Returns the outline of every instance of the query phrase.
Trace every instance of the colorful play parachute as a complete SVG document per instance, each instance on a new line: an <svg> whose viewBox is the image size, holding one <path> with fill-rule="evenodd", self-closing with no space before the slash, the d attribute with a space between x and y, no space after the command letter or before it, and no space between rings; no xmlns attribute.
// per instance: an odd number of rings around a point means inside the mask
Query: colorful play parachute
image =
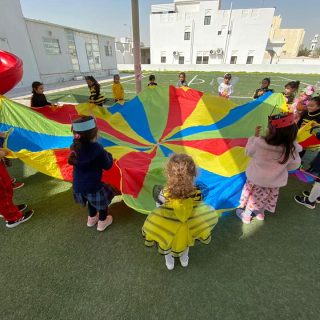
<svg viewBox="0 0 320 320"><path fill-rule="evenodd" d="M49 109L34 111L2 97L0 101L0 130L8 130L14 128L7 141L7 147L14 151L14 155L39 171L57 178L68 180L71 176L71 169L67 164L68 148L72 141L70 126L59 122L67 122L73 113L95 115L100 132L100 141L117 161L111 172L106 173L109 182L120 189L127 205L140 212L149 213L155 206L152 194L153 185L162 185L166 182L162 171L170 153L186 153L192 156L199 168L197 183L205 187L209 191L205 201L220 211L226 211L238 205L241 190L245 180L245 170L248 160L243 150L248 137L252 136L257 125L261 125L265 129L267 125L267 117L276 106L276 110L285 109L285 102L281 94L266 94L256 100L238 107L231 101L186 88L160 87L145 90L138 96L123 105L116 104L108 109L86 104L54 110Z"/></svg>

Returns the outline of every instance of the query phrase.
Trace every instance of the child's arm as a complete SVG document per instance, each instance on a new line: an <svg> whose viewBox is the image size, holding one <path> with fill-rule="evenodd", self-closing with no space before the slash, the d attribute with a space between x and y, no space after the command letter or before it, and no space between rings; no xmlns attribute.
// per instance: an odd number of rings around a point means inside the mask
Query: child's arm
<svg viewBox="0 0 320 320"><path fill-rule="evenodd" d="M112 88L113 99L116 99L116 93L115 86L113 83Z"/></svg>
<svg viewBox="0 0 320 320"><path fill-rule="evenodd" d="M120 96L121 96L120 100L123 100L124 98L124 90L122 85L120 83L120 88L121 92Z"/></svg>
<svg viewBox="0 0 320 320"><path fill-rule="evenodd" d="M110 153L103 149L102 158L101 157L102 164L102 168L106 170L108 170L112 167L113 163L113 158L111 154L112 153Z"/></svg>
<svg viewBox="0 0 320 320"><path fill-rule="evenodd" d="M258 139L260 138L256 136L252 137L251 136L248 140L247 144L245 148L246 155L250 156L248 157L253 157L253 156L255 152L256 147L255 144L257 140Z"/></svg>
<svg viewBox="0 0 320 320"><path fill-rule="evenodd" d="M1 159L8 155L8 151L2 148L0 148L0 159Z"/></svg>
<svg viewBox="0 0 320 320"><path fill-rule="evenodd" d="M303 148L297 143L295 143L295 148L294 155L290 157L287 166L287 170L290 171L295 170L299 168L301 164L301 159L299 153L300 152L301 152Z"/></svg>

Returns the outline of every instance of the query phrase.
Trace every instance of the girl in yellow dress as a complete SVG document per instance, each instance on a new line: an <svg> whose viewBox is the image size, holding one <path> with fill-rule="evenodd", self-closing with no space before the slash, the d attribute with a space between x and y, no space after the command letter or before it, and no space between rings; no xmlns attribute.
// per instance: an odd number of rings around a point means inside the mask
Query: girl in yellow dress
<svg viewBox="0 0 320 320"><path fill-rule="evenodd" d="M169 270L173 270L175 261L174 257L179 257L182 266L187 268L189 257L188 258L189 247L194 246L195 240L199 240L207 245L211 239L211 232L218 221L218 215L215 210L202 202L202 196L201 191L194 186L194 180L196 176L196 167L192 158L185 154L176 154L171 156L166 167L167 184L157 197L157 202L161 205L152 212L147 218L142 228L142 232L145 238L145 242L146 246L152 246L156 243L161 254L165 255L165 261L166 265Z"/></svg>

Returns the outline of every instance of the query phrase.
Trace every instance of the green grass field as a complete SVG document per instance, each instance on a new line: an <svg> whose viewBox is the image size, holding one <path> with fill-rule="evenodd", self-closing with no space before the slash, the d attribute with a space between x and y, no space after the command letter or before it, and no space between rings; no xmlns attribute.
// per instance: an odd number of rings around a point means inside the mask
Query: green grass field
<svg viewBox="0 0 320 320"><path fill-rule="evenodd" d="M28 222L12 230L6 228L4 222L0 222L0 320L45 320L49 319L102 320L167 320L171 319L184 320L244 320L314 320L319 318L320 269L319 264L320 213L318 208L311 210L298 205L292 197L311 187L290 177L288 187L282 188L276 214L268 215L264 222L254 221L249 225L245 225L232 213L222 217L214 230L212 243L206 246L198 244L190 250L190 266L184 270L178 262L174 271L168 271L165 266L164 258L157 253L155 248L145 248L140 230L146 216L133 211L121 202L111 205L110 211L114 217L114 223L103 234L86 227L86 210L73 202L71 184L41 174L15 160L13 168L9 168L11 176L25 183L24 187L15 191L15 203L28 203L35 211L34 217ZM250 97L263 75L257 74L239 74L240 82L236 85L235 96ZM63 101L86 101L89 89L85 88L49 95L50 100ZM200 90L209 91L212 74L200 73L190 86ZM279 92L287 81L279 77L295 79L296 76L283 75L272 75L273 87ZM156 80L161 85L176 84L176 74L159 74ZM134 96L134 80L123 81L128 99ZM314 84L318 81L317 76L297 76L301 81ZM103 85L103 90L110 98L110 85ZM249 98L237 98L240 104ZM189 81L198 74L188 74ZM144 78L144 87L148 81Z"/></svg>
<svg viewBox="0 0 320 320"><path fill-rule="evenodd" d="M298 206L293 200L293 195L302 191L306 186L294 179L290 179L288 187L282 189L277 214L267 216L264 222L254 221L249 225L244 225L232 214L221 219L215 229L212 243L206 246L200 244L190 250L190 266L185 269L178 264L173 272L166 270L163 257L156 253L155 248L145 248L140 232L145 216L132 211L122 203L112 204L110 211L114 217L114 224L102 234L86 227L86 210L75 204L72 198L71 184L45 176L16 161L10 171L12 175L25 183L25 187L15 191L16 203L27 202L35 211L34 217L28 222L12 230L5 228L4 223L0 224L0 241L2 245L0 252L0 319L6 320L47 319L106 319L110 320L129 319L151 320L156 319L219 319L223 320L250 319L300 319L313 320L319 318L320 262L319 238L320 222L319 208L312 210Z"/></svg>
<svg viewBox="0 0 320 320"><path fill-rule="evenodd" d="M301 90L308 84L317 85L320 78L318 75L299 75L285 74L237 73L233 73L233 76L239 78L239 82L235 86L232 100L240 105L250 100L256 88L258 88L263 78L267 76L271 78L272 83L270 87L274 89L277 93L283 90L285 84L290 80L301 80ZM189 86L200 91L217 93L218 84L216 78L223 76L223 73L187 72L187 81L191 82ZM87 86L81 88L68 90L47 95L50 101L59 102L70 102L74 103L87 101L89 94ZM162 86L175 85L178 79L176 72L153 72L156 76L157 83ZM135 81L133 76L122 81L125 91L125 99L128 100L132 99L135 95ZM111 88L112 82L101 85L102 93L111 100L106 101L106 105L112 105L112 97ZM148 76L152 72L145 72L143 77L142 84L143 88L146 88L148 81ZM214 86L210 84L214 78Z"/></svg>

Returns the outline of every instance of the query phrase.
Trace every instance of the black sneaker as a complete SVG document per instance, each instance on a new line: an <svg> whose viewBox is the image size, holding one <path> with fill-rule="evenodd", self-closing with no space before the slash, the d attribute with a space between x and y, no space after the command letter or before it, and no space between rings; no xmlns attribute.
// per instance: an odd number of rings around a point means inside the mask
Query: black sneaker
<svg viewBox="0 0 320 320"><path fill-rule="evenodd" d="M27 206L27 204L19 204L21 205L17 205L17 208L20 209L18 210L22 212L26 210Z"/></svg>
<svg viewBox="0 0 320 320"><path fill-rule="evenodd" d="M34 212L33 210L28 210L30 211L25 212L21 218L16 221L12 222L8 222L6 223L6 227L11 228L13 228L19 225L20 224L25 222L29 220L32 216Z"/></svg>
<svg viewBox="0 0 320 320"><path fill-rule="evenodd" d="M295 196L294 198L297 203L301 204L310 209L314 209L315 207L316 202L311 202L307 199L309 198L305 196Z"/></svg>
<svg viewBox="0 0 320 320"><path fill-rule="evenodd" d="M303 195L307 197L311 196L310 195L310 192L308 191L303 191ZM319 196L316 200L316 204L317 202L319 205L320 201L320 197Z"/></svg>

